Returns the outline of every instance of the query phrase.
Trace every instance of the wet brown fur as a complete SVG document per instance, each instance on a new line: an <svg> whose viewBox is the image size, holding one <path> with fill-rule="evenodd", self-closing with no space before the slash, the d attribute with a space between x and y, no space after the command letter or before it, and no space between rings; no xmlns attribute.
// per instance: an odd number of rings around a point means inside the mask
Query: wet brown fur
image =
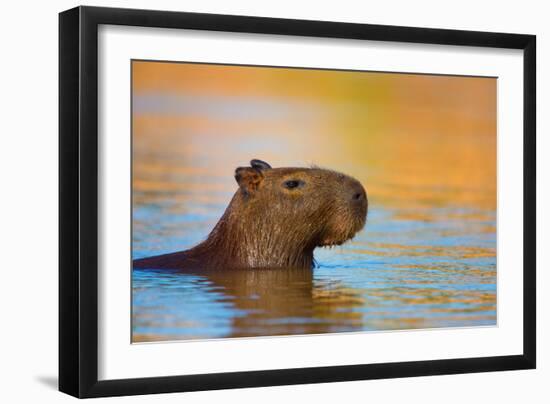
<svg viewBox="0 0 550 404"><path fill-rule="evenodd" d="M318 168L273 168L259 160L252 160L252 167L238 167L234 175L239 186L225 212L205 241L188 250L147 258L135 260L133 264L134 268L210 269L237 268L311 268L314 264L313 251L316 247L339 245L352 238L365 224L368 205L366 193L362 185L352 177L330 170ZM293 189L286 188L287 181L297 181L300 185Z"/></svg>

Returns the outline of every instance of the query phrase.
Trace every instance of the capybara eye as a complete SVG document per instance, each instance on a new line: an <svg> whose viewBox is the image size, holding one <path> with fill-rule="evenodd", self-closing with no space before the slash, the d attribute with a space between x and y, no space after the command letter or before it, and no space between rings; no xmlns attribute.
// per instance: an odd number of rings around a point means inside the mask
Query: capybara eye
<svg viewBox="0 0 550 404"><path fill-rule="evenodd" d="M302 185L303 183L302 181L296 180L289 180L284 182L284 187L288 189L293 189L298 187Z"/></svg>

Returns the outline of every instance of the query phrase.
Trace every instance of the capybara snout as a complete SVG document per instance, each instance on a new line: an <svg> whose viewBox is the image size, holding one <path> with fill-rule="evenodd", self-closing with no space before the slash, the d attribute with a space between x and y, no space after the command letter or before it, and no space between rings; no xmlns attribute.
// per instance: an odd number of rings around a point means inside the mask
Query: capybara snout
<svg viewBox="0 0 550 404"><path fill-rule="evenodd" d="M350 239L365 226L368 207L367 193L359 181L342 173L316 167L308 168L297 168L293 167L273 168L266 162L255 159L250 162L250 166L236 168L234 176L239 187L222 217L204 242L189 250L171 254L134 261L134 267L210 267L214 268L309 267L313 266L313 251L316 247L339 245Z"/></svg>

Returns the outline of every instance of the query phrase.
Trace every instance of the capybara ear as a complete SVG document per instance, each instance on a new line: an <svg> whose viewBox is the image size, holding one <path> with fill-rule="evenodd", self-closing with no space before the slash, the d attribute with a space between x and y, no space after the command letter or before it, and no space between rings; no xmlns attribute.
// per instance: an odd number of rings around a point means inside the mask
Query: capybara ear
<svg viewBox="0 0 550 404"><path fill-rule="evenodd" d="M235 171L235 178L241 189L247 196L257 190L259 185L264 177L261 171L255 168L249 167L238 167Z"/></svg>
<svg viewBox="0 0 550 404"><path fill-rule="evenodd" d="M258 159L254 159L250 161L251 167L260 170L271 169L272 167L266 162Z"/></svg>

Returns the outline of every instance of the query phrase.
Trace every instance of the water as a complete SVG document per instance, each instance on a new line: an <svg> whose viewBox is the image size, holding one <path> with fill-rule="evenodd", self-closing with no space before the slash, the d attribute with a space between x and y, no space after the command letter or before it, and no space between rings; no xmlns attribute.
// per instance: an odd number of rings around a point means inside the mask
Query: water
<svg viewBox="0 0 550 404"><path fill-rule="evenodd" d="M142 269L133 271L132 320L134 342L432 328L496 325L496 81L492 79L363 73L293 71L215 66L138 63L134 65L133 165L133 259L187 249L205 239L225 209L237 187L232 175L235 168L257 157L275 166L306 166L313 163L352 175L365 184L369 197L369 212L365 229L342 247L315 250L316 267L312 270L280 269L185 272Z"/></svg>
<svg viewBox="0 0 550 404"><path fill-rule="evenodd" d="M353 241L341 247L315 250L317 265L313 270L275 269L182 273L177 271L135 270L133 274L133 338L135 342L203 338L282 335L359 331L492 325L496 323L496 294L495 233L487 230L495 226L495 217L489 212L448 208L435 209L432 213L441 219L432 221L399 218L408 216L403 211L373 206L369 214L367 226ZM210 215L191 213L176 214L171 203L138 208L135 213L140 227L149 228L157 236L134 241L135 258L176 250L181 246L191 245L198 241L196 234L188 236L184 229L190 227L202 234L208 233ZM174 227L174 233L163 250L153 241L164 238L163 229Z"/></svg>

